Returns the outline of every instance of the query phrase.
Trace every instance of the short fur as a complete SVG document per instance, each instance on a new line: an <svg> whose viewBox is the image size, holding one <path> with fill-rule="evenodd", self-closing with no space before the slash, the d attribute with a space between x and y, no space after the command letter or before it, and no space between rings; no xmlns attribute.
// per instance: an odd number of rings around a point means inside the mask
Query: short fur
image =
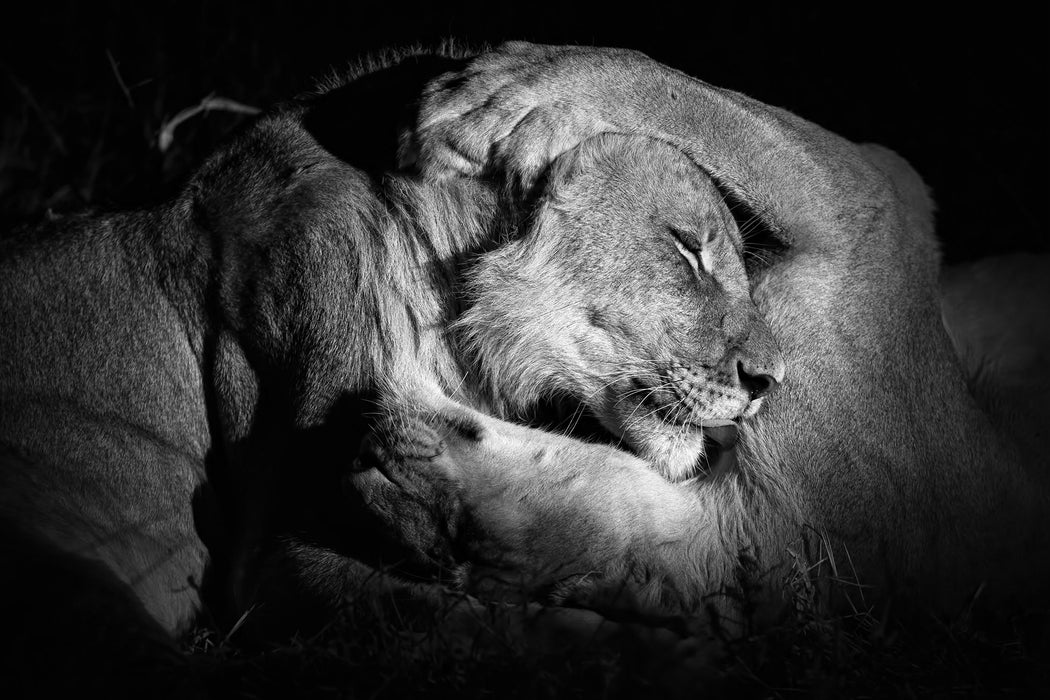
<svg viewBox="0 0 1050 700"><path fill-rule="evenodd" d="M600 132L648 135L680 148L769 229L786 251L752 276L752 293L788 360L785 385L743 426L739 468L725 477L674 484L654 474L646 462L602 445L583 445L552 434L538 451L535 434L491 421L484 432L447 442L440 478L402 461L400 481L431 482L436 493L453 493L474 523L458 543L466 585L480 588L502 580L591 599L603 590L628 590L648 605L694 610L713 596L749 589L762 575L768 599L778 600L790 570L827 571L828 562L837 578L856 578L865 588L840 587L847 596L869 602L897 595L954 612L980 591L982 601L1046 597L1048 556L1046 451L1026 454L976 405L942 323L938 292L939 257L932 225L932 205L920 179L902 158L881 147L855 145L783 110L704 84L631 51L511 43L476 59L464 72L447 75L429 87L410 157L435 176L499 174L526 192L552 160Z"/></svg>
<svg viewBox="0 0 1050 700"><path fill-rule="evenodd" d="M84 668L113 669L98 680L107 694L141 695L159 668L180 664L171 641L201 616L236 620L260 587L260 562L284 534L308 528L305 513L322 512L357 450L362 398L379 393L389 405L481 416L464 407L517 412L555 393L574 397L640 450L652 446L670 476L690 471L703 451L701 421L731 419L756 406L739 371L783 379L783 365L768 328L750 303L736 227L706 175L668 145L633 136L595 139L561 158L530 222L520 228L491 187L475 181L436 182L381 174L394 158L397 130L355 132L365 104L392 126L428 77L451 66L446 58L420 57L289 103L265 115L207 161L175 198L146 211L64 219L6 242L0 263L0 460L1 570L5 572L5 612L20 611L13 640L51 618L60 634L83 640ZM340 530L292 549L289 558L316 551L299 573L315 587L339 592L350 569L330 566L330 540L356 555L366 545L345 520ZM13 683L70 682L82 691L91 680L40 669L60 663L43 648L28 646L4 655ZM611 252L630 250L636 261L627 267ZM706 259L711 268L699 272L689 257Z"/></svg>

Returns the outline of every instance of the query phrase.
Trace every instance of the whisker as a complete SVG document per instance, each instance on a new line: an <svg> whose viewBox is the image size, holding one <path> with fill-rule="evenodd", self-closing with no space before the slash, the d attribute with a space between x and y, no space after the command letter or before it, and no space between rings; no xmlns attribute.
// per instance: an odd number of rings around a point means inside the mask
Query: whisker
<svg viewBox="0 0 1050 700"><path fill-rule="evenodd" d="M623 395L618 398L614 405L618 405L629 397L643 392L648 391L644 397L640 399L635 407L632 411L632 414L642 405L646 402L649 397L655 392L665 388L670 385L658 385L647 389L646 388L638 389Z"/></svg>
<svg viewBox="0 0 1050 700"><path fill-rule="evenodd" d="M639 401L628 416L623 420L624 432L632 425L632 418L637 410L648 398L657 389L653 388L644 398ZM618 447L622 442L623 436L621 433L620 439L617 443Z"/></svg>

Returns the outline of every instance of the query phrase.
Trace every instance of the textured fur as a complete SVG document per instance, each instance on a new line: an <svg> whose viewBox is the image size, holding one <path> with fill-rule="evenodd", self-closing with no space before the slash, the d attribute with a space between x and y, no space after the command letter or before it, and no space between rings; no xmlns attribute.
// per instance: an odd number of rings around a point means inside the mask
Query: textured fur
<svg viewBox="0 0 1050 700"><path fill-rule="evenodd" d="M523 584L591 598L605 591L629 591L648 605L693 609L713 597L748 590L757 581L768 594L781 590L791 569L859 580L864 588L840 588L847 596L870 601L900 595L953 612L979 590L984 601L1045 595L1048 578L1046 457L1024 453L977 405L942 324L938 287L939 258L932 226L932 205L920 179L901 158L881 147L855 145L789 113L699 82L633 51L513 43L481 56L461 73L450 73L429 86L409 158L436 176L499 174L524 192L557 156L602 132L643 134L677 146L768 228L785 252L753 272L752 294L786 356L789 373L781 389L743 427L738 469L722 477L676 484L660 478L643 461L603 446L584 445L550 434L542 451L532 448L538 438L510 425L490 422L479 438L450 440L439 478L417 472L416 478L447 494L449 485L475 523L457 545L467 586Z"/></svg>
<svg viewBox="0 0 1050 700"><path fill-rule="evenodd" d="M516 413L545 397L566 395L585 405L611 430L673 480L690 477L703 450L702 423L728 420L757 411L763 398L751 396L746 378L764 375L778 381L784 377L783 363L767 327L752 304L741 258L742 244L736 226L714 187L688 160L665 145L643 139L607 136L589 140L554 164L529 234L482 258L468 274L471 306L455 325L501 416Z"/></svg>
<svg viewBox="0 0 1050 700"><path fill-rule="evenodd" d="M381 174L394 160L398 121L428 78L456 64L439 57L418 57L294 101L267 114L209 159L174 198L147 211L68 218L5 242L0 263L0 461L0 519L7 608L19 609L17 639L44 618L84 646L84 668L111 668L129 687L101 679L108 693L140 694L135 680L181 664L171 641L201 616L235 620L282 565L322 598L341 595L359 570L346 555L367 557L358 523L329 507L356 450L366 398L379 394L388 405L433 412L469 431L483 408L505 415L557 394L573 396L641 451L660 453L667 474L682 476L703 453L702 420L734 418L759 405L737 370L783 379L783 361L748 294L739 233L709 179L672 147L646 138L595 138L561 157L530 219L522 221L486 183ZM17 677L34 683L43 673L35 664L71 663L73 655L30 646L3 656ZM386 131L358 130L364 103ZM633 251L636 261L625 268L613 251ZM53 682L82 683L81 678L57 673Z"/></svg>
<svg viewBox="0 0 1050 700"><path fill-rule="evenodd" d="M428 77L450 66L448 59L425 56L288 103L263 116L209 159L174 198L146 211L70 217L5 238L0 258L0 524L0 564L4 611L15 645L1 656L12 688L40 693L51 683L138 697L155 692L162 673L187 679L173 640L199 619L230 625L254 601L268 555L285 530L304 531L303 513L323 508L325 496L338 492L337 476L357 451L361 395L374 393L381 376L437 393L463 385L463 374L443 331L457 305L455 282L465 257L488 249L506 233L495 195L481 184L427 185L413 178L376 179L397 151L392 126ZM369 104L386 131L359 123ZM328 549L301 566L323 568ZM38 628L54 636L54 642L21 643L39 637ZM345 582L313 577L337 590ZM356 573L345 565L338 576Z"/></svg>

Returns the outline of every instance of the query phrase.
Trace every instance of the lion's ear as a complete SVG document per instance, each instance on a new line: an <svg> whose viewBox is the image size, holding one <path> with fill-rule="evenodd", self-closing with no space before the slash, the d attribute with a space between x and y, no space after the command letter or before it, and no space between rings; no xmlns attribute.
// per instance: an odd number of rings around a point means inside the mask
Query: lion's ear
<svg viewBox="0 0 1050 700"><path fill-rule="evenodd" d="M529 189L525 192L517 187L518 183L506 181L501 194L501 205L503 209L503 219L510 224L497 236L499 244L492 249L502 257L509 255L508 247L531 238L549 221L549 208L574 199L571 188L578 175L586 169L581 160L581 149L586 141L559 155L539 172Z"/></svg>
<svg viewBox="0 0 1050 700"><path fill-rule="evenodd" d="M545 205L564 198L566 190L581 172L584 167L581 160L582 149L589 139L562 153L552 160L537 176L530 190L518 193L524 210L534 217Z"/></svg>
<svg viewBox="0 0 1050 700"><path fill-rule="evenodd" d="M533 189L533 210L547 203L580 200L592 205L594 194L601 185L593 176L604 177L610 172L619 171L626 163L643 164L648 161L647 152L654 146L666 146L665 142L643 135L608 132L589 137L557 156L540 175Z"/></svg>

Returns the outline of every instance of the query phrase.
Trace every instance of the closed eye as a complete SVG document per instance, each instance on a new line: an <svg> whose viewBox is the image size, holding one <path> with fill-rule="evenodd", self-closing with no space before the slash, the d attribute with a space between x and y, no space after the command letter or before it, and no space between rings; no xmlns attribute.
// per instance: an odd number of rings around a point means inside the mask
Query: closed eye
<svg viewBox="0 0 1050 700"><path fill-rule="evenodd" d="M682 243L676 235L674 238L674 242L677 249L682 256L689 264L695 275L699 276L700 263L697 256Z"/></svg>
<svg viewBox="0 0 1050 700"><path fill-rule="evenodd" d="M672 228L671 232L676 248L682 256L689 264L695 275L699 276L701 269L706 273L711 274L711 256L709 251L703 249L695 250L687 244L682 233Z"/></svg>

